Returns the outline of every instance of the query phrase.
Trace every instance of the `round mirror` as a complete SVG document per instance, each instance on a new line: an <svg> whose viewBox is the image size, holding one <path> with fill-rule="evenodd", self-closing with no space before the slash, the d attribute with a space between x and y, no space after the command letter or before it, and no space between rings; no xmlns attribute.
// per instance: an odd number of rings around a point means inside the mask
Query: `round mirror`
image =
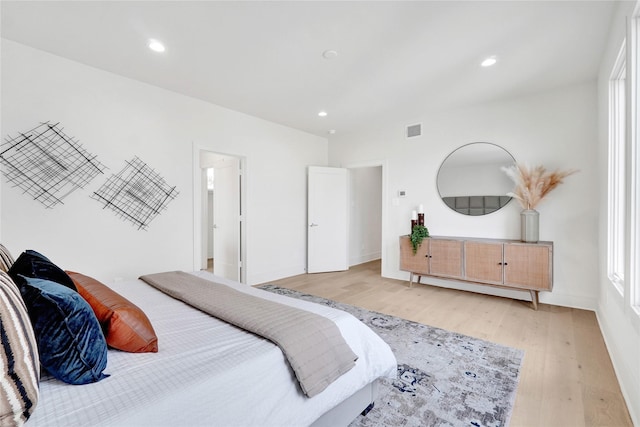
<svg viewBox="0 0 640 427"><path fill-rule="evenodd" d="M503 148L493 143L475 142L460 147L447 156L440 167L437 177L437 186L440 197L448 207L460 213L474 216L487 214L497 211L512 199L505 194L513 190L513 183L501 168L512 165L515 161L512 155Z"/></svg>

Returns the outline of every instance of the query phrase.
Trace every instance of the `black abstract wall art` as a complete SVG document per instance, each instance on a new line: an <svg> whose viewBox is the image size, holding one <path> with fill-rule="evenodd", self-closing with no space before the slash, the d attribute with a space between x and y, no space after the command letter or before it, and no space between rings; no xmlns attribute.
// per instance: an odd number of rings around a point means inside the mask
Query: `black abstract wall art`
<svg viewBox="0 0 640 427"><path fill-rule="evenodd" d="M125 167L118 173L111 176L91 197L101 202L104 208L110 209L124 220L130 222L139 229L146 229L151 221L165 209L168 203L179 194L175 187L168 185L162 177L144 162L136 156L131 161L127 161Z"/></svg>
<svg viewBox="0 0 640 427"><path fill-rule="evenodd" d="M88 153L77 140L65 133L58 123L44 122L29 130L12 137L8 136L0 147L0 161L3 166L3 173L8 182L41 203L47 208L52 208L58 204L62 204L64 198L79 188L83 188L99 174L104 173L105 167L97 160L95 155Z"/></svg>

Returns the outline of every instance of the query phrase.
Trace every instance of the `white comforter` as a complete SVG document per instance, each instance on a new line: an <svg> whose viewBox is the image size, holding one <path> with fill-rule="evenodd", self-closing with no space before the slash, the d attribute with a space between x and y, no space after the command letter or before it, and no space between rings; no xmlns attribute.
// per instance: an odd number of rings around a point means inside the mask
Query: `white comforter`
<svg viewBox="0 0 640 427"><path fill-rule="evenodd" d="M212 279L248 293L318 313L336 322L348 344L359 357L356 366L315 397L307 398L302 392L280 349L268 341L211 317L165 295L139 280L115 283L111 287L143 309L151 321L159 338L159 353L134 354L109 349L107 372L112 376L95 384L76 386L65 384L53 379L46 379L41 382L40 400L27 426L276 426L306 426L368 383L379 377L396 377L396 360L388 345L367 327L348 313L323 306L262 291L203 272L195 272L199 276Z"/></svg>

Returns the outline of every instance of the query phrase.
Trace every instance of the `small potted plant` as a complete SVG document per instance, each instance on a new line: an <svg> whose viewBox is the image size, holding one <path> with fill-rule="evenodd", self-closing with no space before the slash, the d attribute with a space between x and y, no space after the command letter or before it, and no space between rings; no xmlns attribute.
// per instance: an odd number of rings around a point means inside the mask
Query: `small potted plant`
<svg viewBox="0 0 640 427"><path fill-rule="evenodd" d="M429 232L427 228L423 225L416 224L418 225L413 226L412 232L410 236L410 240L413 248L413 253L416 254L418 248L422 242L424 238L429 238Z"/></svg>

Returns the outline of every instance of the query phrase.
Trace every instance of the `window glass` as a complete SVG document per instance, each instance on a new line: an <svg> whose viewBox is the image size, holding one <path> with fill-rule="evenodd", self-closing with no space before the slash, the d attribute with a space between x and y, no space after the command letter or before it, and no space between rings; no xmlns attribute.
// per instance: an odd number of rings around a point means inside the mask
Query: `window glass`
<svg viewBox="0 0 640 427"><path fill-rule="evenodd" d="M621 295L624 295L625 289L624 285L626 230L625 223L626 201L625 169L626 123L626 98L625 94L626 86L626 51L625 44L623 44L613 69L609 85L609 148L608 173L608 277Z"/></svg>

